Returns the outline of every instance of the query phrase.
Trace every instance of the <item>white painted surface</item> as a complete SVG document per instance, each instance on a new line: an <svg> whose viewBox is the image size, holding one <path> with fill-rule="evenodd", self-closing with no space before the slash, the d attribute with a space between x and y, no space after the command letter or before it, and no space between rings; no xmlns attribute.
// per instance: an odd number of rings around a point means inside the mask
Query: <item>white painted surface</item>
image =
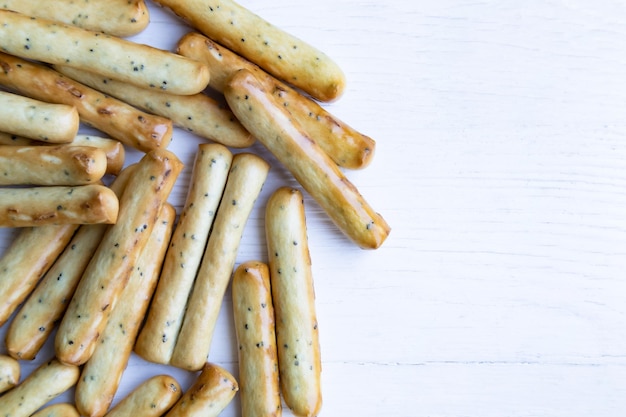
<svg viewBox="0 0 626 417"><path fill-rule="evenodd" d="M349 84L344 97L326 108L353 126L377 140L377 153L370 168L346 173L370 203L394 228L387 242L377 251L361 251L343 237L308 196L306 201L322 348L324 407L321 415L486 417L519 416L622 416L626 407L626 69L626 6L622 1L530 0L525 2L450 0L428 1L319 0L313 3L240 1L243 5L322 49L344 68ZM152 23L136 40L169 49L189 28L151 3ZM236 352L227 296L209 359L236 372ZM150 375L168 371L187 387L194 375L132 359L124 376L118 399ZM259 203L247 226L238 260L265 259L261 207ZM255 146L274 166L259 202L263 202L277 186L296 183L266 152ZM198 139L178 130L171 148L190 166ZM190 171L186 170L170 200L180 208ZM1 230L0 253L4 250L14 232ZM237 400L222 415L239 416ZM25 373L47 358L43 353L34 364L24 363ZM140 156L131 152L129 163Z"/></svg>

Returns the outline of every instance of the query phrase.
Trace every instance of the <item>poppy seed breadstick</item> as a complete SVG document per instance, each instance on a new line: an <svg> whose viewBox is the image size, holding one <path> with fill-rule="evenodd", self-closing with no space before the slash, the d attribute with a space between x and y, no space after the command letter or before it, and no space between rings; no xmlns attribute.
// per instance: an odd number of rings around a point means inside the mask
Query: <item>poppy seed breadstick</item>
<svg viewBox="0 0 626 417"><path fill-rule="evenodd" d="M56 70L67 76L102 92L139 108L147 112L168 118L176 125L199 136L221 144L235 148L244 148L254 144L254 138L243 127L228 108L214 99L203 93L191 95L176 95L165 92L144 89L116 80L66 66L54 66Z"/></svg>
<svg viewBox="0 0 626 417"><path fill-rule="evenodd" d="M183 95L199 93L205 89L210 79L209 69L206 65L171 52L99 32L84 29L49 19L38 18L7 10L0 10L0 48L5 52L22 58L44 62L50 64L61 64L104 75L148 89L155 89Z"/></svg>
<svg viewBox="0 0 626 417"><path fill-rule="evenodd" d="M269 164L259 156L249 153L240 153L234 156L225 187L194 284L193 290L190 294L183 320L170 361L171 365L188 370L200 370L207 360L216 323L225 293L232 275L240 242L250 213L266 179L270 168Z"/></svg>
<svg viewBox="0 0 626 417"><path fill-rule="evenodd" d="M203 366L200 372L191 386L176 403L173 407L164 417L217 417L232 400L239 389L238 384L234 377L225 369L208 361Z"/></svg>
<svg viewBox="0 0 626 417"><path fill-rule="evenodd" d="M79 115L76 108L69 105L46 102L4 91L0 91L0 131L23 136L51 143L67 143L72 141L78 131L79 125Z"/></svg>
<svg viewBox="0 0 626 417"><path fill-rule="evenodd" d="M122 375L128 364L136 336L143 319L157 282L165 252L169 242L176 215L174 207L166 202L161 209L150 239L143 249L130 275L128 282L108 320L103 332L90 358L83 367L75 392L75 405L82 415L95 417L104 415L109 408L119 387ZM144 416L144 412L137 414Z"/></svg>
<svg viewBox="0 0 626 417"><path fill-rule="evenodd" d="M34 359L55 327L57 321L61 319L69 301L86 267L97 248L109 225L105 224L82 225L76 232L59 257L43 276L32 293L20 308L18 313L10 323L5 338L5 342L8 353L14 358L24 360L30 360ZM129 165L115 179L110 186L111 190L120 197L137 165Z"/></svg>
<svg viewBox="0 0 626 417"><path fill-rule="evenodd" d="M0 84L27 96L40 100L76 106L81 121L105 133L111 137L129 146L144 152L159 148L166 148L171 141L173 128L171 120L144 112L120 100L108 96L69 78L48 67L20 58L0 52Z"/></svg>
<svg viewBox="0 0 626 417"><path fill-rule="evenodd" d="M122 37L130 36L138 33L145 29L149 22L149 11L144 0L120 0L94 1L56 0L52 2L42 2L38 0L5 0L0 4L0 8L16 11L26 15L50 19L88 29Z"/></svg>
<svg viewBox="0 0 626 417"><path fill-rule="evenodd" d="M141 159L120 200L120 211L117 222L107 230L96 252L87 267L60 323L55 339L55 354L63 363L84 364L92 354L98 338L106 325L109 316L126 284L131 270L143 248L147 243L161 207L167 199L182 168L180 160L170 151L158 149L145 154Z"/></svg>
<svg viewBox="0 0 626 417"><path fill-rule="evenodd" d="M254 261L248 261L239 265L235 271L232 280L232 292L234 324L238 346L239 380L242 417L248 417L257 416L280 417L282 413L280 394L277 352L274 315L270 283L269 268L265 263Z"/></svg>
<svg viewBox="0 0 626 417"><path fill-rule="evenodd" d="M281 187L273 193L267 203L265 217L266 235L272 296L275 312L279 376L281 391L286 404L296 416L309 417L318 415L322 404L321 385L321 361L318 326L315 305L315 295L306 227L305 213L302 193L297 189Z"/></svg>
<svg viewBox="0 0 626 417"><path fill-rule="evenodd" d="M166 255L160 279L144 324L135 344L135 352L146 360L163 364L169 364L185 313L187 301L199 268L213 222L225 187L233 156L229 149L219 144L200 144L196 153L185 203L181 212Z"/></svg>
<svg viewBox="0 0 626 417"><path fill-rule="evenodd" d="M245 127L292 173L295 178L326 212L338 227L356 244L365 249L375 249L381 246L390 232L390 228L382 216L373 210L355 187L321 148L292 118L290 114L271 94L272 86L249 71L241 70L232 77L225 91L225 96L231 108Z"/></svg>
<svg viewBox="0 0 626 417"><path fill-rule="evenodd" d="M0 188L0 227L24 227L63 224L111 224L116 222L119 208L119 203L117 197L108 187L98 184L90 184L75 186L45 186L21 188Z"/></svg>
<svg viewBox="0 0 626 417"><path fill-rule="evenodd" d="M43 146L20 146L0 145L0 166L4 175L0 175L0 185L62 185L67 186L92 184L100 180L106 172L107 162L106 153L102 150L94 147L69 145Z"/></svg>
<svg viewBox="0 0 626 417"><path fill-rule="evenodd" d="M30 227L21 229L18 234L5 251L0 259L0 326L6 322L17 307L29 294L43 275L47 272L56 259L61 253L71 239L78 226L73 224L53 225L37 227Z"/></svg>
<svg viewBox="0 0 626 417"><path fill-rule="evenodd" d="M168 375L156 375L143 382L123 399L104 416L107 417L160 417L176 403L182 395L182 389L176 380L172 377Z"/></svg>
<svg viewBox="0 0 626 417"><path fill-rule="evenodd" d="M185 1L171 0L157 0L156 2L170 9L204 34L254 63L276 77L301 89L320 101L331 101L339 98L343 92L346 83L345 76L339 66L325 54L307 43L270 23L232 0L189 0Z"/></svg>
<svg viewBox="0 0 626 417"><path fill-rule="evenodd" d="M181 54L205 63L211 67L211 77L210 86L219 92L223 92L231 76L241 69L249 70L259 77L265 78L272 87L270 91L283 105L309 135L315 139L323 150L341 167L351 169L362 169L369 165L373 158L376 145L374 140L358 131L333 115L314 100L300 93L283 82L268 74L254 64L212 40L196 32L190 32L182 37L177 44L177 51Z"/></svg>
<svg viewBox="0 0 626 417"><path fill-rule="evenodd" d="M62 363L54 358L37 367L36 369L14 388L0 396L0 408L2 416L17 417L29 417L41 407L48 402L57 397L72 387L76 382L79 376L79 367L72 365L67 365Z"/></svg>

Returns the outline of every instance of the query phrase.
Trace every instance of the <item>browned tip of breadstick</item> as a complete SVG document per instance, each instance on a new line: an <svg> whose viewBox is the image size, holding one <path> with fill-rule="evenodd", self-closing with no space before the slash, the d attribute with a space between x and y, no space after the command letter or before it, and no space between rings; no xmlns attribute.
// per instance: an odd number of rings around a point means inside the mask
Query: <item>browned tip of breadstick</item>
<svg viewBox="0 0 626 417"><path fill-rule="evenodd" d="M77 135L72 142L71 145L90 146L95 147L103 150L106 155L106 173L108 174L117 175L123 168L125 161L126 152L124 146L120 141L111 138L87 135Z"/></svg>
<svg viewBox="0 0 626 417"><path fill-rule="evenodd" d="M238 391L239 386L233 375L223 368L213 363L206 362L201 371L192 385L183 395L174 406L165 416L170 417L209 416L217 416L230 402Z"/></svg>

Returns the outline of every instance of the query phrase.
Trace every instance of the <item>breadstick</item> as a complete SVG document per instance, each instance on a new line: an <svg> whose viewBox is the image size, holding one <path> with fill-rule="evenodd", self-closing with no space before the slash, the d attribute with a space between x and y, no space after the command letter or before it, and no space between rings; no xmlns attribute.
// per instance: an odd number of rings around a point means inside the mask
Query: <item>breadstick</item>
<svg viewBox="0 0 626 417"><path fill-rule="evenodd" d="M79 130L79 116L76 108L70 105L50 103L7 92L0 91L0 131L6 132L52 143L70 143Z"/></svg>
<svg viewBox="0 0 626 417"><path fill-rule="evenodd" d="M57 403L44 408L30 416L33 417L80 417L80 415L76 409L72 404L66 403Z"/></svg>
<svg viewBox="0 0 626 417"><path fill-rule="evenodd" d="M78 226L71 224L67 225L51 225L47 226L23 228L5 251L0 261L0 326L6 322L17 307L28 295L39 280L47 271L71 239Z"/></svg>
<svg viewBox="0 0 626 417"><path fill-rule="evenodd" d="M39 366L23 381L14 388L0 397L0 415L3 417L29 417L43 405L62 394L75 384L79 376L79 367L72 365L66 365L54 358Z"/></svg>
<svg viewBox="0 0 626 417"><path fill-rule="evenodd" d="M163 364L169 363L183 319L187 303L206 245L232 162L232 153L224 146L217 144L200 144L196 154L185 204L182 210L171 240L170 247L166 255L161 276L144 325L139 334L135 347L135 352L146 360Z"/></svg>
<svg viewBox="0 0 626 417"><path fill-rule="evenodd" d="M53 64L61 64L104 75L148 89L155 89L183 95L199 93L205 89L210 79L208 67L198 62L167 51L121 38L68 25L48 19L31 17L23 14L7 10L0 10L0 47L4 52L27 59L35 60Z"/></svg>
<svg viewBox="0 0 626 417"><path fill-rule="evenodd" d="M214 330L225 292L231 277L241 239L247 220L269 172L269 164L255 154L241 153L234 156L224 191L192 291L190 295L183 321L170 361L170 365L189 370L200 370L207 360Z"/></svg>
<svg viewBox="0 0 626 417"><path fill-rule="evenodd" d="M60 224L83 224L114 223L117 218L119 206L117 197L109 188L98 184L90 184L78 186L61 186L0 189L0 227L24 227Z"/></svg>
<svg viewBox="0 0 626 417"><path fill-rule="evenodd" d="M101 149L105 152L106 158L106 168L105 173L108 174L116 175L120 172L124 165L125 159L125 149L122 143L117 140L104 137L80 134L75 136L73 140L66 146L88 146ZM0 146L4 145L19 146L40 146L47 143L7 133L0 132Z"/></svg>
<svg viewBox="0 0 626 417"><path fill-rule="evenodd" d="M55 340L55 353L63 363L84 364L92 354L96 341L104 329L109 316L126 284L129 274L139 255L149 238L159 211L169 194L182 168L182 163L174 154L166 150L155 150L148 153L141 159L120 200L120 211L117 223L107 230L96 252L86 268L59 326Z"/></svg>
<svg viewBox="0 0 626 417"><path fill-rule="evenodd" d="M266 21L232 0L189 0L184 2L176 0L157 0L156 2L170 9L204 34L254 63L276 77L301 89L320 101L331 101L340 97L345 87L345 77L339 66L323 53L305 42Z"/></svg>
<svg viewBox="0 0 626 417"><path fill-rule="evenodd" d="M224 91L230 77L240 69L246 69L252 72L258 77L265 78L272 87L270 92L277 98L310 136L315 138L321 148L341 167L352 169L362 169L369 165L373 158L376 144L374 140L356 130L333 115L315 101L303 95L286 84L278 80L247 60L199 33L191 32L180 38L177 47L177 52L183 55L207 64L211 69L211 76L210 87L220 92Z"/></svg>
<svg viewBox="0 0 626 417"><path fill-rule="evenodd" d="M82 146L90 146L101 149L105 152L107 162L106 165L106 174L118 175L124 165L126 152L123 145L120 141L111 138L89 135L79 134L73 139L72 144Z"/></svg>
<svg viewBox="0 0 626 417"><path fill-rule="evenodd" d="M202 137L224 145L236 148L244 148L253 144L254 138L241 125L229 109L212 98L202 93L191 95L176 95L166 92L142 89L120 81L65 66L55 66L56 70L67 76L104 93L110 95L150 113L168 118L176 125L186 130Z"/></svg>
<svg viewBox="0 0 626 417"><path fill-rule="evenodd" d="M52 2L35 0L5 0L0 4L0 8L12 10L26 15L50 19L95 31L99 31L116 36L125 37L137 34L146 28L149 22L149 11L144 0L118 0L96 1L56 0Z"/></svg>
<svg viewBox="0 0 626 417"><path fill-rule="evenodd" d="M304 206L302 193L296 189L281 187L273 193L267 203L265 219L267 248L270 268L272 298L275 310L278 353L278 362L281 391L286 404L297 416L315 416L319 413L322 403L320 382L321 376L321 362L318 325L316 317L314 288L308 244Z"/></svg>
<svg viewBox="0 0 626 417"><path fill-rule="evenodd" d="M0 185L82 185L95 183L103 177L106 171L107 159L104 151L95 147L62 145L52 146L20 146L0 145Z"/></svg>
<svg viewBox="0 0 626 417"><path fill-rule="evenodd" d="M269 270L266 264L254 261L248 261L239 265L233 276L232 289L234 324L238 346L239 378L242 417L256 416L279 417L282 412L279 385L279 379L274 314L270 283Z"/></svg>
<svg viewBox="0 0 626 417"><path fill-rule="evenodd" d="M157 375L145 381L134 390L106 414L106 417L158 417L167 411L179 400L182 395L181 387L173 377L166 375Z"/></svg>
<svg viewBox="0 0 626 417"><path fill-rule="evenodd" d="M5 342L8 353L14 358L24 360L33 360L53 330L57 321L61 319L69 301L87 265L97 248L103 236L109 225L105 224L81 225L61 254L51 267L45 274L30 296L24 303L10 324L5 337ZM137 165L130 165L119 174L111 185L111 189L119 198Z"/></svg>
<svg viewBox="0 0 626 417"><path fill-rule="evenodd" d="M143 112L117 99L113 98L62 75L53 69L16 57L6 54L0 53L0 84L27 96L40 100L76 106L81 121L132 147L145 152L159 148L166 148L171 141L172 133L172 122L168 119Z"/></svg>
<svg viewBox="0 0 626 417"><path fill-rule="evenodd" d="M340 229L360 247L366 249L374 249L380 247L390 233L390 228L380 214L376 213L363 198L356 188L312 138L305 133L299 125L291 119L291 115L270 95L271 87L258 78L250 71L242 70L233 76L225 92L225 96L234 113L242 123L288 169L307 192L313 197Z"/></svg>
<svg viewBox="0 0 626 417"><path fill-rule="evenodd" d="M19 362L15 359L9 356L5 355L0 355L0 393L6 392L11 389L17 385L20 379L21 374L21 370Z"/></svg>
<svg viewBox="0 0 626 417"><path fill-rule="evenodd" d="M138 331L157 283L163 260L170 238L176 214L174 207L167 202L162 208L149 240L142 251L131 273L127 284L108 320L93 353L82 369L81 376L77 384L75 394L75 403L81 415L93 417L105 415L116 393L123 373L127 366ZM144 417L143 411L136 414Z"/></svg>
<svg viewBox="0 0 626 417"><path fill-rule="evenodd" d="M200 373L193 384L183 395L169 412L164 417L217 417L224 408L231 402L238 390L238 384L234 377L225 369L215 364L205 362Z"/></svg>

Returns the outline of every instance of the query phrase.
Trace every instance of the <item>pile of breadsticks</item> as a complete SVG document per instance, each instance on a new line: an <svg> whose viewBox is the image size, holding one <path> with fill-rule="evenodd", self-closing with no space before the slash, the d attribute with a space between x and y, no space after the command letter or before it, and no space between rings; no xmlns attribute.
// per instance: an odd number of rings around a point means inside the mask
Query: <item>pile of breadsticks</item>
<svg viewBox="0 0 626 417"><path fill-rule="evenodd" d="M264 206L267 261L250 260L234 266L245 226L271 168L269 163L245 149L258 140L282 163L346 236L362 249L381 247L391 230L383 218L372 209L343 171L367 167L374 154L375 142L332 115L320 103L337 100L344 91L345 75L329 57L230 0L156 0L191 26L171 52L125 39L144 30L151 20L144 0L41 1L33 0L4 0L0 5L0 227L20 228L0 260L0 325L7 325L4 354L0 356L0 416L213 416L219 414L239 391L243 416L279 416L283 402L297 416L317 416L321 407L321 362L303 195L298 188L278 187ZM218 315L228 286L232 285L233 311L239 358L239 378L207 359ZM113 400L132 352L147 360L195 372L196 381L186 391L168 374L150 378L112 407ZM176 127L208 140L197 148L184 205L179 214L167 200L185 166L168 147ZM54 333L54 356L24 378L19 361L33 360ZM72 387L75 402L46 405ZM143 154L136 164L124 161L127 147ZM79 134L81 124L102 132L101 136ZM207 93L222 94L226 106Z"/></svg>

